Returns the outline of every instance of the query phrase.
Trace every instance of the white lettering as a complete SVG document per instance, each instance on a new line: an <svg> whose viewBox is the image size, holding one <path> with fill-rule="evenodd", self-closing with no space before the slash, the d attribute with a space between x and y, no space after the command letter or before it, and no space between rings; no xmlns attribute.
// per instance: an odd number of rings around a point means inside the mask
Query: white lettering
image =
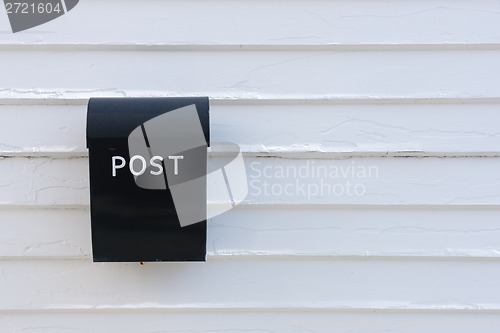
<svg viewBox="0 0 500 333"><path fill-rule="evenodd" d="M150 162L151 166L157 168L158 170L159 171L154 171L152 170L149 172L153 175L159 175L163 173L163 165L156 162L157 160L161 162L163 161L163 157L159 156L153 156L150 160Z"/></svg>
<svg viewBox="0 0 500 333"><path fill-rule="evenodd" d="M134 155L130 160L129 168L131 173L135 176L141 176L145 171L147 166L146 165L146 161L143 156L138 155ZM142 163L142 168L139 170L141 171L135 171L134 168L134 163L136 160L140 160Z"/></svg>
<svg viewBox="0 0 500 333"><path fill-rule="evenodd" d="M120 156L113 156L112 159L112 176L115 177L116 177L116 170L119 169L123 168L126 164L126 162L124 158ZM119 161L117 160L121 161L121 164L119 165L116 164L116 161Z"/></svg>
<svg viewBox="0 0 500 333"><path fill-rule="evenodd" d="M174 175L178 175L178 160L180 160L184 159L184 156L180 155L178 156L174 156L172 155L168 157L170 160L174 160Z"/></svg>

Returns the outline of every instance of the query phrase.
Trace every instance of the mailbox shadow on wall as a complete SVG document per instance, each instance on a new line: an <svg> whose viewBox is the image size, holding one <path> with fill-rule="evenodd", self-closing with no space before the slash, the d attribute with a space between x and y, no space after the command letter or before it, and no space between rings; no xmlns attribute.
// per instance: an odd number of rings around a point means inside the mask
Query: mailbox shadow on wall
<svg viewBox="0 0 500 333"><path fill-rule="evenodd" d="M89 151L91 208L92 244L94 262L189 261L206 261L206 186L207 148L209 144L209 100L204 97L190 98L94 98L89 101L87 119L87 146Z"/></svg>

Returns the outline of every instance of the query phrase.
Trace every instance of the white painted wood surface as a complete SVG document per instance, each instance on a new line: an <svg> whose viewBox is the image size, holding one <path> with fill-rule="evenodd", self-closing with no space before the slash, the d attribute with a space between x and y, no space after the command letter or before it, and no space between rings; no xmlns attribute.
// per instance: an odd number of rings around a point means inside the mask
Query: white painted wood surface
<svg viewBox="0 0 500 333"><path fill-rule="evenodd" d="M347 45L370 44L394 45L449 44L494 44L500 42L500 37L496 32L500 24L498 18L499 13L498 2L494 0L443 0L423 1L337 0L333 1L315 0L310 1L292 0L284 2L280 0L235 1L213 0L185 0L180 2L172 0L142 0L140 6L133 0L87 0L78 4L78 10L73 10L66 16L41 27L16 35L2 34L2 44L71 44L78 43L105 46L118 44L135 45L191 45L195 44L208 45L249 44L270 46L289 45L321 45L338 44ZM7 30L7 17L3 11L1 17L2 29Z"/></svg>
<svg viewBox="0 0 500 333"><path fill-rule="evenodd" d="M250 155L293 156L300 154L308 157L363 156L411 155L424 156L498 156L500 152L500 130L497 123L500 107L497 103L454 104L437 102L421 104L415 104L410 101L395 103L384 101L373 103L354 101L337 104L327 101L311 102L265 100L257 103L253 101L214 101L211 105L211 137L214 144L213 151L217 151L217 142L231 142L239 144L243 152ZM44 102L48 105L19 105L12 99L4 99L4 104L0 106L0 130L2 134L0 148L4 155L51 156L86 156L85 128L86 124L86 99L73 100L70 105L54 104L54 100Z"/></svg>
<svg viewBox="0 0 500 333"><path fill-rule="evenodd" d="M4 90L4 94L10 94L20 89L31 89L55 93L67 91L87 91L91 97L93 91L110 92L123 95L134 95L147 90L151 96L171 92L182 92L186 94L201 94L213 97L249 98L282 97L332 98L339 97L417 98L500 97L497 88L500 84L499 50L408 50L404 53L399 50L334 51L293 49L289 50L246 50L159 51L142 48L135 50L81 50L65 47L52 50L46 47L25 49L13 47L2 50L0 86L9 88ZM21 71L11 64L15 61L23 64Z"/></svg>
<svg viewBox="0 0 500 333"><path fill-rule="evenodd" d="M0 302L0 309L13 311L22 310L94 309L100 310L138 309L143 310L168 309L281 309L366 309L437 310L444 308L451 310L475 310L498 311L500 291L497 287L500 271L497 261L485 260L436 260L388 259L298 258L246 260L240 258L220 260L213 260L208 263L146 263L143 267L137 263L106 263L102 264L76 260L10 260L2 263L2 298Z"/></svg>
<svg viewBox="0 0 500 333"><path fill-rule="evenodd" d="M418 333L425 332L447 332L451 330L456 333L485 332L494 333L500 322L500 316L496 313L464 311L458 312L442 311L420 311L408 312L380 310L353 311L345 310L341 312L318 309L307 311L303 309L285 311L268 309L264 311L246 310L217 310L211 311L206 310L174 311L89 311L41 311L22 313L9 313L2 316L5 326L12 330L23 330L30 333L46 332L63 333L67 327L71 332L82 333L99 331L112 325L115 329L125 333L135 333L139 330L147 332L237 332L241 331L253 333L286 332L298 333L307 332L322 332L328 327L328 332L337 333L351 332L358 333L370 332L375 333L398 332Z"/></svg>
<svg viewBox="0 0 500 333"><path fill-rule="evenodd" d="M500 329L500 295L499 291L500 229L500 2L492 0L465 1L325 0L256 1L84 0L68 14L45 25L12 35L4 10L0 10L0 302L0 331L33 333L90 332L376 332L497 333ZM245 154L250 180L261 186L264 181L283 189L298 177L267 177L262 173L285 167L297 169L312 162L318 167L376 166L377 176L366 179L346 176L323 179L329 183L362 182L367 192L360 196L300 193L295 195L251 193L240 207L208 222L208 263L162 264L92 264L91 257L87 151L85 147L86 100L94 96L182 96L207 94L211 99L211 131L213 142L237 142ZM321 178L310 176L297 178L307 185L320 183ZM214 144L209 160L223 158L223 152Z"/></svg>
<svg viewBox="0 0 500 333"><path fill-rule="evenodd" d="M343 257L386 257L473 258L494 259L500 257L499 225L500 209L494 206L417 207L413 206L355 206L275 205L271 206L243 205L223 215L214 218L208 222L208 237L207 244L209 261L213 259L241 257L246 259L265 257L323 257L328 258ZM6 260L19 260L24 258L43 259L91 259L90 220L88 209L69 209L16 207L1 209L2 219L0 223L0 257Z"/></svg>
<svg viewBox="0 0 500 333"><path fill-rule="evenodd" d="M245 161L249 190L243 204L262 205L289 204L362 205L500 205L500 200L500 158L456 158L452 159L432 158L383 158L315 159L290 159L247 157ZM56 207L60 205L73 206L85 206L89 205L88 164L87 158L6 157L0 160L0 168L2 191L0 197L0 206L19 205ZM213 159L209 158L209 165Z"/></svg>

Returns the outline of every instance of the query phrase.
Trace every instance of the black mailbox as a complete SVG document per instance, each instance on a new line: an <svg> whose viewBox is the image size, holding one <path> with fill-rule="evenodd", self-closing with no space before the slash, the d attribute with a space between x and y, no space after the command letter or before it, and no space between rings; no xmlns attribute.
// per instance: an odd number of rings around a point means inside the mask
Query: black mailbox
<svg viewBox="0 0 500 333"><path fill-rule="evenodd" d="M209 144L209 100L204 97L187 98L93 98L89 101L87 119L87 146L89 151L91 208L92 243L93 259L97 262L193 261L204 261L206 256L206 186L207 148Z"/></svg>

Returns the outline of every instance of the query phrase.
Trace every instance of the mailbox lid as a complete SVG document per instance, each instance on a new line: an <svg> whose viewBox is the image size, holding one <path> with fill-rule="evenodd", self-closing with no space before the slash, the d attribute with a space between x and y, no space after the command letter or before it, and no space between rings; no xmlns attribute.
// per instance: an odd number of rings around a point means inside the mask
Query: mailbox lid
<svg viewBox="0 0 500 333"><path fill-rule="evenodd" d="M207 144L210 147L209 120L209 101L208 97L169 97L147 98L90 98L87 111L87 149L94 149L121 148L126 148L128 144L128 135L139 125L166 112L195 104Z"/></svg>

